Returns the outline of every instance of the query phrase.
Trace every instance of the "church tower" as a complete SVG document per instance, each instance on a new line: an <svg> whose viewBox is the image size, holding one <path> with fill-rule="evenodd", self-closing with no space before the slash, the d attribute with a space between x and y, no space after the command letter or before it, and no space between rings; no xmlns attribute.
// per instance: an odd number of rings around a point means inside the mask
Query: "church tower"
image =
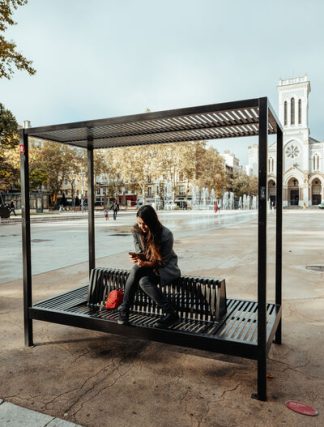
<svg viewBox="0 0 324 427"><path fill-rule="evenodd" d="M309 132L308 123L308 100L311 89L307 75L304 76L286 80L280 80L278 85L279 107L279 118L284 127L285 132L295 132L296 130L305 129Z"/></svg>
<svg viewBox="0 0 324 427"><path fill-rule="evenodd" d="M309 198L308 189L309 151L309 127L308 116L309 94L311 90L310 83L306 74L305 76L284 80L280 80L278 85L279 107L279 117L284 129L283 135L284 155L284 170L283 195L284 205L307 206Z"/></svg>

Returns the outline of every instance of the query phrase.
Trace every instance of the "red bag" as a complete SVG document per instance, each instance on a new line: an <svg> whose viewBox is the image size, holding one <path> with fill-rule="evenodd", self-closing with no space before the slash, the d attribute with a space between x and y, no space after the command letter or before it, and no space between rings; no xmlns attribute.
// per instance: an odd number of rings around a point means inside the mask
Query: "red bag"
<svg viewBox="0 0 324 427"><path fill-rule="evenodd" d="M115 309L121 304L123 300L124 292L122 289L116 289L114 290L113 290L109 293L105 303L105 308L110 309Z"/></svg>

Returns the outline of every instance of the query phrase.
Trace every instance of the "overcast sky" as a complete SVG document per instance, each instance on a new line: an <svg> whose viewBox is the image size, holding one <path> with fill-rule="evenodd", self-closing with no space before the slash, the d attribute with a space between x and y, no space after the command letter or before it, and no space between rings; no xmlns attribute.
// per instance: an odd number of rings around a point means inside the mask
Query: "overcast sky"
<svg viewBox="0 0 324 427"><path fill-rule="evenodd" d="M316 0L133 0L30 0L27 5L18 9L15 15L18 24L7 32L7 37L15 41L20 51L32 62L38 73L31 77L26 73L17 71L11 81L0 80L0 101L16 115L19 124L28 119L35 126L140 113L148 108L153 111L268 96L275 110L278 111L277 84L279 80L307 74L311 82L310 107L310 134L317 139L324 140L324 0ZM239 154L244 162L244 155L238 152L238 143L227 140L219 145L221 153L226 146Z"/></svg>

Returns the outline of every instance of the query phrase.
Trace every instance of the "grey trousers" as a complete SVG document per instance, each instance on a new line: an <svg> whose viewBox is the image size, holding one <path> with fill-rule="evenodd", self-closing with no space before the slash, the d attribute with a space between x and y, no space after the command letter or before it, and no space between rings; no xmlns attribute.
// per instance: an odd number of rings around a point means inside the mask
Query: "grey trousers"
<svg viewBox="0 0 324 427"><path fill-rule="evenodd" d="M169 301L157 286L157 284L159 281L159 277L155 274L151 268L140 267L136 265L134 265L130 273L125 285L123 302L119 308L119 310L128 310L132 305L134 301L136 292L139 286L159 307L161 307L165 312L172 308Z"/></svg>

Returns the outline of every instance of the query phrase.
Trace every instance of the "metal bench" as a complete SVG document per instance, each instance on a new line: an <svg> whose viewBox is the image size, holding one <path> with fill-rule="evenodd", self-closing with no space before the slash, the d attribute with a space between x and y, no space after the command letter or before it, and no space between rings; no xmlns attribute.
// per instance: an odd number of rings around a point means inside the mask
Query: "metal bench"
<svg viewBox="0 0 324 427"><path fill-rule="evenodd" d="M159 309L142 291L138 290L133 308L130 313L130 326L118 325L118 310L106 310L103 303L108 293L112 290L124 287L129 271L120 269L96 268L91 271L89 284L57 296L33 304L28 311L31 319L40 320L122 335L131 338L146 339L154 341L244 357L257 360L259 356L258 337L258 303L254 301L231 299L226 299L225 280L185 276L170 285L163 287L163 291L167 294L179 314L180 319L167 328L158 328L154 325L161 314ZM266 352L268 353L273 340L281 318L281 307L275 304L266 304Z"/></svg>
<svg viewBox="0 0 324 427"><path fill-rule="evenodd" d="M258 303L254 301L231 299L226 298L225 280L197 277L184 276L163 289L178 312L180 319L168 328L158 328L154 325L161 314L160 310L142 291L138 290L133 308L130 313L130 326L118 325L118 310L106 310L103 303L108 293L112 290L124 287L129 271L111 268L96 268L91 271L89 284L43 301L38 302L29 308L29 314L32 319L42 320L106 332L130 337L150 340L249 358L258 359L259 352L257 343L258 339ZM281 317L281 308L274 304L267 304L266 308L267 318L266 329L267 353L269 350Z"/></svg>
<svg viewBox="0 0 324 427"><path fill-rule="evenodd" d="M209 323L218 322L223 318L226 313L226 295L225 280L197 277L182 276L173 283L162 287L162 291L168 298L172 305L177 311L179 315L180 321L190 321L199 323L204 322ZM124 289L129 272L130 271L118 269L96 268L91 271L87 302L89 307L102 309L107 296L109 292L115 289ZM158 317L162 315L161 309L140 289L136 293L135 300L131 312L130 320L135 316L138 322L138 315L144 314L145 320L149 316L156 321Z"/></svg>

